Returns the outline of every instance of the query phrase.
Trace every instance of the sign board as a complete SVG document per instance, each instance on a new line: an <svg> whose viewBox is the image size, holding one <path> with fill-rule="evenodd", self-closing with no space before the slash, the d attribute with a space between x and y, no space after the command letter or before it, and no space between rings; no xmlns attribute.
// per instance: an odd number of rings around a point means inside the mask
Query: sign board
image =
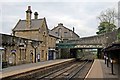
<svg viewBox="0 0 120 80"><path fill-rule="evenodd" d="M68 43L70 44L62 43L60 43L56 45L58 48L103 48L103 46L101 45L93 45L91 44L92 45L87 44L89 45L84 45L72 44Z"/></svg>
<svg viewBox="0 0 120 80"><path fill-rule="evenodd" d="M73 44L66 44L62 43L64 44L57 44L57 47L60 48L74 48L76 46Z"/></svg>
<svg viewBox="0 0 120 80"><path fill-rule="evenodd" d="M15 50L11 50L12 53L15 53L17 51Z"/></svg>

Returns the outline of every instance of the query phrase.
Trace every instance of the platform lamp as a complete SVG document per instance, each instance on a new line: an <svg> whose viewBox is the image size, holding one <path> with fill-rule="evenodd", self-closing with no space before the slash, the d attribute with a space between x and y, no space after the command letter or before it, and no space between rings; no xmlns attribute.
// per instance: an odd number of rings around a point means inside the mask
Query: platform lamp
<svg viewBox="0 0 120 80"><path fill-rule="evenodd" d="M35 51L35 64L36 62L36 50L39 45L39 41L32 41L31 44Z"/></svg>
<svg viewBox="0 0 120 80"><path fill-rule="evenodd" d="M108 39L110 38L108 36L104 37L106 38L106 47L110 46L109 45L108 41L110 41ZM106 61L107 59L107 67L109 67L109 56L107 51Z"/></svg>

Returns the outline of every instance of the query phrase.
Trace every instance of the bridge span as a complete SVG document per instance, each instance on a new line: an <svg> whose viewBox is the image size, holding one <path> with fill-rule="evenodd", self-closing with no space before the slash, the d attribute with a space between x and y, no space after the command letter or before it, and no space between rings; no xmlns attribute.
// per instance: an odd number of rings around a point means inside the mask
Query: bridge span
<svg viewBox="0 0 120 80"><path fill-rule="evenodd" d="M70 53L71 56L71 54L75 56L74 57L76 56L77 52L77 50L88 49L97 49L97 55L100 56L101 56L102 53L101 52L102 49L105 48L110 45L116 42L117 40L117 32L118 30L111 32L100 35L98 35L86 37L81 38L73 40L66 40L59 42L61 43L56 44L57 48L62 49L62 50L65 49L63 52L65 52L68 48L68 51L69 49L68 54Z"/></svg>
<svg viewBox="0 0 120 80"><path fill-rule="evenodd" d="M62 41L59 43L57 45L58 48L104 48L108 46L108 45L112 45L111 44L116 42L117 40L117 30L112 32L111 32L100 35L98 35L86 37L81 38L72 40L68 40Z"/></svg>

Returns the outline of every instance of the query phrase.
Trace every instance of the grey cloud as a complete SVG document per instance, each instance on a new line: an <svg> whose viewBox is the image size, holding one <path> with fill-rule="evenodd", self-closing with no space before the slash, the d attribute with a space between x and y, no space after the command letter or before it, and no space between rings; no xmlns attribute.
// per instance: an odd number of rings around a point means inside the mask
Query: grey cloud
<svg viewBox="0 0 120 80"><path fill-rule="evenodd" d="M7 33L8 32L11 33L11 29L15 26L18 21L18 19L25 19L25 12L27 8L28 5L32 6L32 8L33 14L36 10L39 14L39 17L46 17L48 25L50 29L57 25L57 24L61 22L67 27L71 29L73 28L71 27L75 27L76 33L77 33L81 36L85 36L94 35L96 31L97 25L96 17L99 13L102 10L106 8L112 4L108 2L104 3L102 3L96 2L97 3L81 2L36 2L27 2L29 3L23 2L25 3L21 2L23 3L11 3L7 4L7 3L2 5L2 9L3 23L3 32L6 32L8 29ZM91 29L92 27L92 31ZM9 21L10 20L12 21Z"/></svg>

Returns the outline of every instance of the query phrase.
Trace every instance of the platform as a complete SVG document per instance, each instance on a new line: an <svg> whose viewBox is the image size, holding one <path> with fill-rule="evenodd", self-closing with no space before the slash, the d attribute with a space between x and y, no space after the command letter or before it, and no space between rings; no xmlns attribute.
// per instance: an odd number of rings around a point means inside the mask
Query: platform
<svg viewBox="0 0 120 80"><path fill-rule="evenodd" d="M104 64L104 60L100 59L95 59L92 66L91 67L91 68L85 78L87 78L85 80L89 79L92 78L90 79L95 78L107 78L105 79L110 78L111 79L112 78L117 79L118 78L118 74L112 75L111 71L111 67L107 67L105 63Z"/></svg>
<svg viewBox="0 0 120 80"><path fill-rule="evenodd" d="M10 67L6 68L5 67L2 71L2 76L0 76L0 78L2 78L14 75L23 73L29 71L42 68L45 67L58 64L69 61L74 60L74 58L70 58L72 59L60 59L52 60L41 62L34 63L26 64L15 66Z"/></svg>

